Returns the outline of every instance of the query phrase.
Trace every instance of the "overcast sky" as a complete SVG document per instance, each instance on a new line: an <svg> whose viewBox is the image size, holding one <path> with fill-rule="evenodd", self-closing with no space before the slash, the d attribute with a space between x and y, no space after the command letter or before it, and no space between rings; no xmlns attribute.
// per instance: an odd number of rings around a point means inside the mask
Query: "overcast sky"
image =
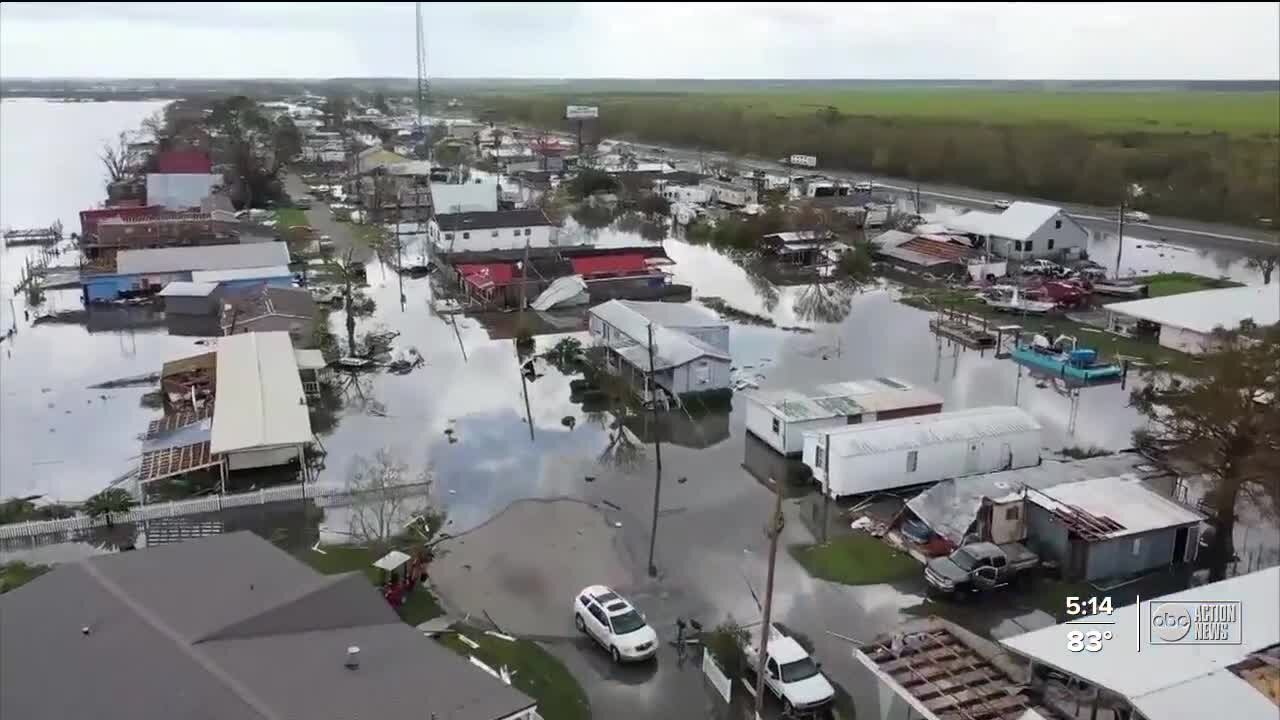
<svg viewBox="0 0 1280 720"><path fill-rule="evenodd" d="M1274 79L1280 77L1280 2L1242 4L1072 4L688 3L424 3L429 74L437 77L873 78ZM4 3L0 5L0 77L311 77L414 76L414 3Z"/></svg>

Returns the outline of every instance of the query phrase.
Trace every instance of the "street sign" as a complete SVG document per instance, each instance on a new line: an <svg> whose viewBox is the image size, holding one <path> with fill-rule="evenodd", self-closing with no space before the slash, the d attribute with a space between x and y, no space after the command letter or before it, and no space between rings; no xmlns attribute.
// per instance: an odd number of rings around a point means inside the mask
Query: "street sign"
<svg viewBox="0 0 1280 720"><path fill-rule="evenodd" d="M568 105L566 108L566 113L565 117L568 119L585 119L598 118L599 111L597 106Z"/></svg>

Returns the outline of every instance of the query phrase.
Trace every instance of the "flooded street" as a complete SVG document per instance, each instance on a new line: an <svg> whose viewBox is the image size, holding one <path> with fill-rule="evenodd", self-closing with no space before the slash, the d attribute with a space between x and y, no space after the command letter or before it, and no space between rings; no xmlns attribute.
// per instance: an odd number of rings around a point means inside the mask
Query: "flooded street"
<svg viewBox="0 0 1280 720"><path fill-rule="evenodd" d="M755 478L776 473L744 434L745 398L735 395L729 408L671 420L656 432L646 417L632 417L622 433L613 414L572 402L569 375L539 362L536 377L522 376L510 314L480 317L435 315L430 279L401 277L376 258L366 265L373 314L357 319L357 335L380 329L395 331L394 349L418 351L426 364L405 374L341 371L330 405L317 414L316 434L325 454L318 481L341 485L356 459L384 448L434 481L434 502L448 513L450 544L440 595L466 612L487 611L522 634L543 636L582 678L601 717L704 717L705 695L692 667L679 668L663 654L658 671L621 672L574 634L568 612L571 596L588 582L612 582L640 605L663 638L672 635L677 618L696 618L709 628L729 615L748 620L759 614L751 593L763 592L767 544L761 529L772 505L772 493ZM733 365L763 389L807 388L825 383L888 376L934 390L945 398L945 410L1016 403L1041 421L1046 452L1077 445L1125 449L1142 418L1128 404L1128 390L1114 385L1083 389L1074 431L1070 398L1035 382L1010 361L952 345L929 333L929 313L895 302L897 289L883 283L845 292L832 285L777 286L712 248L669 237L661 243L675 263L673 281L693 285L695 298L719 297L734 308L768 318L776 327L729 322ZM83 500L129 469L138 453L138 436L161 411L142 405L149 387L91 390L92 383L157 371L163 361L197 351L199 338L168 336L156 313L143 309L84 312L77 291L50 292L37 314L66 314L61 320L31 325L13 288L22 252L0 256L4 281L0 328L17 323L20 331L0 347L0 496L39 494L58 500ZM62 220L68 231L79 226L74 213L103 199L96 144L160 108L160 103L54 104L4 102L2 223L17 226ZM775 614L811 638L834 680L851 686L856 672L847 645L824 631L866 639L900 622L902 610L922 602L921 587L848 587L813 579L784 551L779 553ZM344 540L350 509L286 503L174 520L140 528L139 545L247 528L299 553L316 541L336 543ZM1148 240L1126 237L1125 267L1137 272L1172 269L1243 278L1239 255L1151 247ZM7 549L4 556L48 562L112 549L112 540ZM639 233L619 229L587 230L569 221L565 230L602 245L646 245ZM786 544L813 540L804 522L810 498L788 498ZM661 502L654 522L655 436L663 437ZM1090 245L1099 263L1115 250L1115 236L1100 235ZM569 335L587 343L586 332L536 336L537 354ZM345 316L334 311L330 330L346 346ZM588 540L595 544L581 564L574 548ZM528 499L574 501L569 511L557 503L515 503ZM567 327L581 327L581 316L557 319ZM60 162L46 162L56 142ZM655 576L648 573L651 538ZM868 688L845 687L859 698Z"/></svg>

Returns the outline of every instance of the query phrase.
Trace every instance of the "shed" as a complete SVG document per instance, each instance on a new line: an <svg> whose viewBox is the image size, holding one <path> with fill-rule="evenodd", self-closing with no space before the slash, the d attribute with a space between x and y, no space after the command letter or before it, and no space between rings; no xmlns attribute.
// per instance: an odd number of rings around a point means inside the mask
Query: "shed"
<svg viewBox="0 0 1280 720"><path fill-rule="evenodd" d="M1280 640L1280 578L1280 566L1262 570L1141 602L1137 607L1069 620L1072 628L1056 625L1002 640L1004 647L1028 659L1034 669L1049 667L1080 682L1118 696L1128 708L1151 720L1201 720L1208 717L1235 720L1276 720L1278 704L1241 675L1241 668L1259 659L1276 664L1276 650ZM1227 600L1238 603L1233 642L1173 642L1152 646L1153 614L1164 606L1189 608L1193 613L1199 606L1222 607ZM1110 634L1095 652L1074 652L1064 640L1066 630L1103 627Z"/></svg>
<svg viewBox="0 0 1280 720"><path fill-rule="evenodd" d="M310 420L296 358L289 336L283 332L264 332L230 336L220 339L217 350L217 372L214 420L210 439L212 453L225 455L231 470L279 465L302 459L304 447L313 439Z"/></svg>
<svg viewBox="0 0 1280 720"><path fill-rule="evenodd" d="M1017 407L995 406L954 411L805 433L803 460L812 469L815 479L834 496L852 495L936 482L945 479L1031 466L1040 462L1040 424L1029 414Z"/></svg>
<svg viewBox="0 0 1280 720"><path fill-rule="evenodd" d="M169 314L203 315L212 314L216 308L216 301L215 292L217 288L216 284L185 281L175 281L167 284L158 295L163 298L164 311Z"/></svg>
<svg viewBox="0 0 1280 720"><path fill-rule="evenodd" d="M1126 318L1132 321L1144 321L1159 326L1159 345L1195 355L1215 349L1218 341L1212 336L1216 328L1235 329L1247 318L1262 328L1280 322L1280 282L1257 286L1247 286L1205 290L1168 296L1108 304L1105 306L1113 329L1122 324L1119 318Z"/></svg>
<svg viewBox="0 0 1280 720"><path fill-rule="evenodd" d="M747 394L746 429L783 455L800 455L804 448L805 433L821 429L941 412L943 399L931 392L892 378L877 378L869 380L825 385L808 392L787 391L760 391Z"/></svg>
<svg viewBox="0 0 1280 720"><path fill-rule="evenodd" d="M1130 474L1079 481L1027 492L1027 542L1039 555L1057 560L1066 578L1092 581L1130 576L1158 568L1193 562L1196 556L1201 515L1157 493Z"/></svg>

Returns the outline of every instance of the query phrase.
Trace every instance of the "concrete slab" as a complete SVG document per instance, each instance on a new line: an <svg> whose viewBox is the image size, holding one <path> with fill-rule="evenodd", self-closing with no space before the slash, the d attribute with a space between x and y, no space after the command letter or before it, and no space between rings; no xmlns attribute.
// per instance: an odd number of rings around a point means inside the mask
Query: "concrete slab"
<svg viewBox="0 0 1280 720"><path fill-rule="evenodd" d="M599 511L586 503L571 500L529 501L516 502L487 523L442 545L444 552L431 566L432 585L448 607L465 608L475 616L485 612L506 632L517 636L554 637L575 637L570 606L576 593L590 584L603 584L624 589L635 580L619 548L618 532Z"/></svg>

